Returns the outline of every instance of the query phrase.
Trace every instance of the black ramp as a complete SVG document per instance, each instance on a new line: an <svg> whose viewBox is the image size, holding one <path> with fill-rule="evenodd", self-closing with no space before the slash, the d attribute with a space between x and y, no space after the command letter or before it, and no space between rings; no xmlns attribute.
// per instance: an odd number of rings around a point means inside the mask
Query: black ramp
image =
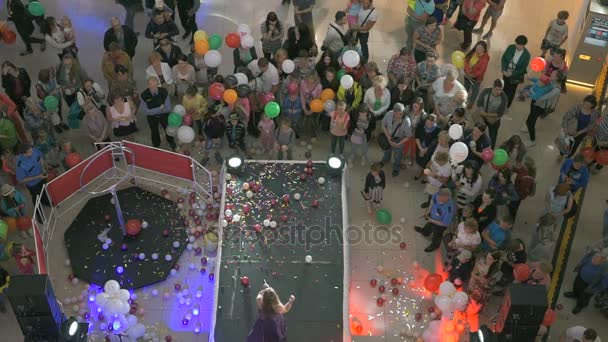
<svg viewBox="0 0 608 342"><path fill-rule="evenodd" d="M276 163L246 163L244 169L239 177L228 182L225 194L225 207L241 217L237 223L233 219L225 229L222 247L222 262L219 280L218 308L215 335L215 341L245 341L247 334L257 318L255 298L265 279L277 291L285 303L291 294L296 295L296 301L291 311L286 314L289 341L342 341L343 321L343 255L341 177L328 175L325 164L314 164L312 175L308 175L302 180L305 164ZM247 198L243 185L246 181L260 187L251 199ZM277 228L265 227L262 222L266 219L277 222ZM243 286L239 280L246 275L250 282L250 287ZM307 255L313 256L311 265L304 262ZM321 185L317 180L321 176L327 181ZM255 230L256 223L262 226L261 233ZM290 195L289 203L284 200L284 195ZM247 205L251 211L247 214L243 209ZM296 192L302 197L299 201L295 199Z"/></svg>

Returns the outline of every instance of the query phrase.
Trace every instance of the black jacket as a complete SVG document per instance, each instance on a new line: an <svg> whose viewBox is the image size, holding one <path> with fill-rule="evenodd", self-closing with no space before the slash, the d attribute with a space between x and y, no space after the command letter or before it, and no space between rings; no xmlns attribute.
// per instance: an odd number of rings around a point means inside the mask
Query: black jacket
<svg viewBox="0 0 608 342"><path fill-rule="evenodd" d="M177 45L173 44L171 50L168 54L164 52L160 46L155 49L155 52L159 53L161 56L161 61L168 64L172 69L178 62L178 58L182 53L181 49Z"/></svg>
<svg viewBox="0 0 608 342"><path fill-rule="evenodd" d="M24 68L18 68L19 73L17 79L11 75L2 75L2 86L5 90L6 94L14 101L21 97L30 97L31 80L27 72ZM16 94L16 83L18 79L21 83L21 94Z"/></svg>
<svg viewBox="0 0 608 342"><path fill-rule="evenodd" d="M247 67L247 63L242 62L240 58L240 48L234 48L233 51L234 65L234 69L233 73L237 73L237 70L239 66ZM252 57L252 59L250 62L258 59L257 53L255 47L250 47L249 51Z"/></svg>
<svg viewBox="0 0 608 342"><path fill-rule="evenodd" d="M29 14L25 6L21 0L8 0L7 3L7 8L9 15L8 20L13 21L18 31L25 34L31 35L34 31L33 17Z"/></svg>
<svg viewBox="0 0 608 342"><path fill-rule="evenodd" d="M125 52L132 58L134 57L137 44L138 44L138 40L136 35L131 28L125 25L122 25L123 32L124 38ZM115 34L114 29L110 28L105 32L103 44L106 51L109 51L109 45L113 42L117 42L117 38Z"/></svg>
<svg viewBox="0 0 608 342"><path fill-rule="evenodd" d="M156 23L152 18L147 25L145 33L145 37L153 40L155 48L158 44L158 40L153 36L158 33L167 33L167 38L172 40L172 37L179 34L179 30L177 26L174 21L168 21L166 20L161 24Z"/></svg>

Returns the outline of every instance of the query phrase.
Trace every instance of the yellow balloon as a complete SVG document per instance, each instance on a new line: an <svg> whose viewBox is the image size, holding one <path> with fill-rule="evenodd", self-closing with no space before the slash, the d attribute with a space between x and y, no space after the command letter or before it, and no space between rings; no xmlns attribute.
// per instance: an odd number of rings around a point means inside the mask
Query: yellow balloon
<svg viewBox="0 0 608 342"><path fill-rule="evenodd" d="M194 42L196 42L200 40L208 40L208 36L206 32L201 30L197 30L199 31L196 31L193 38L194 40Z"/></svg>
<svg viewBox="0 0 608 342"><path fill-rule="evenodd" d="M456 50L458 51L454 51L451 56L452 64L458 68L459 69L465 68L464 67L464 62L465 56L464 52L460 51Z"/></svg>

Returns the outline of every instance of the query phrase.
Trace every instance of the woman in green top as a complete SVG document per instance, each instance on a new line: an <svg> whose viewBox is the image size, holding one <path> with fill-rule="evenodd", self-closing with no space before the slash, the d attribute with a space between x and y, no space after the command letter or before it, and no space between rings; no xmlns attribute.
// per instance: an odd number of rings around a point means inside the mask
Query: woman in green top
<svg viewBox="0 0 608 342"><path fill-rule="evenodd" d="M501 65L504 83L504 91L508 99L507 107L510 107L514 98L518 85L524 81L524 78L527 73L527 68L531 57L529 52L525 47L528 41L527 37L523 35L519 35L515 40L515 44L508 46L501 59Z"/></svg>
<svg viewBox="0 0 608 342"><path fill-rule="evenodd" d="M4 107L0 107L0 147L3 150L10 150L12 151L19 141L15 127L14 123L7 117L6 106L2 106Z"/></svg>

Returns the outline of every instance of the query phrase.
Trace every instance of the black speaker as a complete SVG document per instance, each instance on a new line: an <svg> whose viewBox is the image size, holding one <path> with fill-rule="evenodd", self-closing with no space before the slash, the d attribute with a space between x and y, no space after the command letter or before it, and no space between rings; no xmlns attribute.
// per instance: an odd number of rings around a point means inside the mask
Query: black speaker
<svg viewBox="0 0 608 342"><path fill-rule="evenodd" d="M507 288L496 325L496 331L500 333L505 325L521 325L536 326L541 324L548 306L547 293L546 287L543 285L512 284Z"/></svg>
<svg viewBox="0 0 608 342"><path fill-rule="evenodd" d="M61 324L64 320L64 316L54 294L50 281L47 275L17 275L11 277L9 286L5 292L18 321L26 341L53 341L57 339L59 335Z"/></svg>
<svg viewBox="0 0 608 342"><path fill-rule="evenodd" d="M540 325L516 325L506 324L502 332L498 337L498 341L503 342L534 342L537 336Z"/></svg>

